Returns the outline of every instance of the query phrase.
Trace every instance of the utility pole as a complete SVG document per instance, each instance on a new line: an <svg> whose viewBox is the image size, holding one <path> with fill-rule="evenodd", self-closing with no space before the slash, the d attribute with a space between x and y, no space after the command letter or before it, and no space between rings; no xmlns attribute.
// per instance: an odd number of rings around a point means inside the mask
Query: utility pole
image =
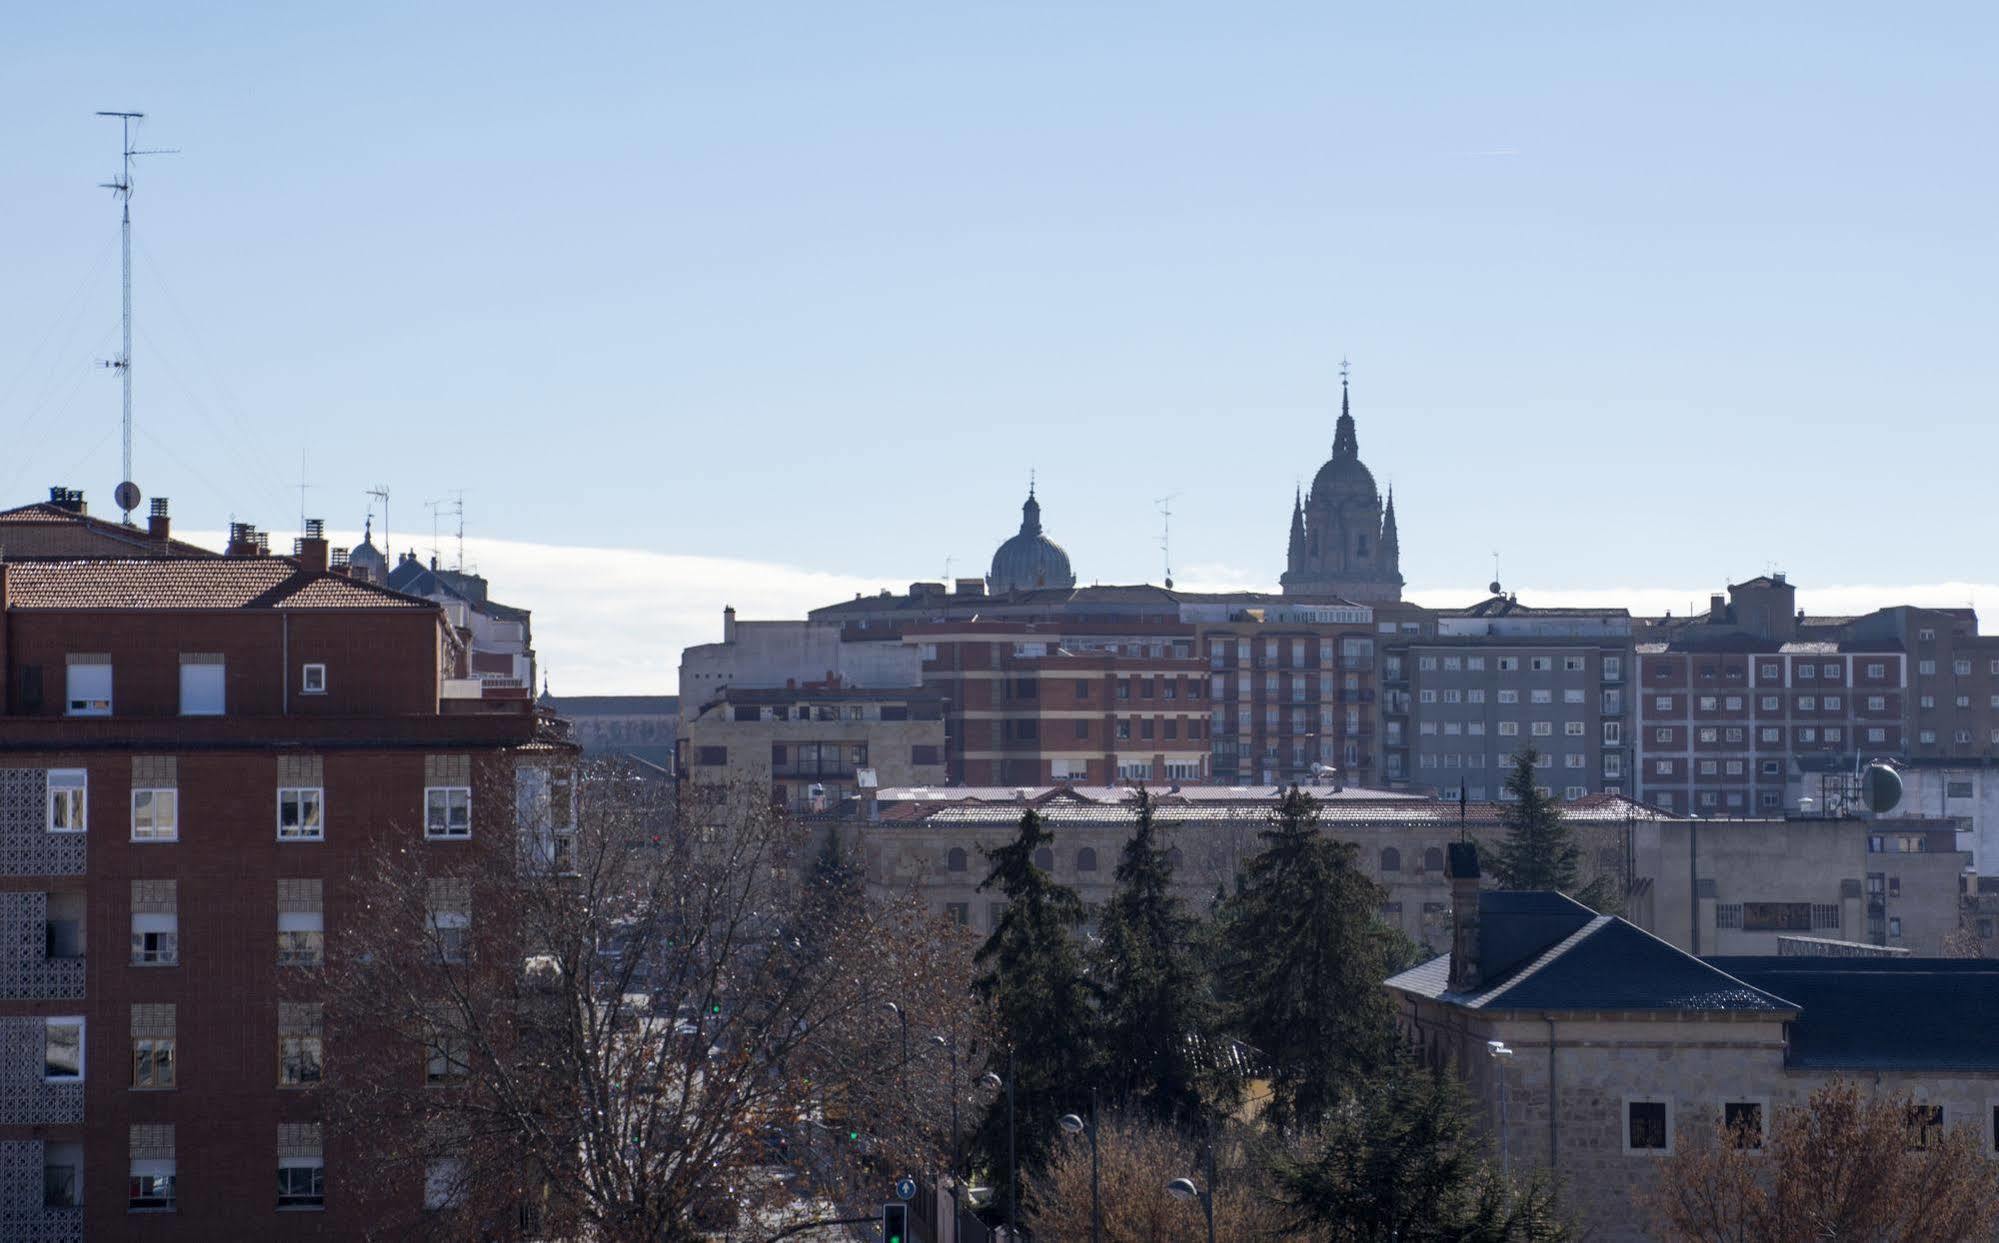
<svg viewBox="0 0 1999 1243"><path fill-rule="evenodd" d="M122 295L122 334L120 355L102 365L120 372L122 383L122 441L121 480L115 495L127 525L131 525L131 512L139 503L140 493L133 480L132 449L132 285L130 200L133 187L132 168L134 157L175 153L174 149L136 150L132 145L132 134L136 123L144 119L144 112L98 111L97 116L118 118L121 122L121 168L116 181L101 184L102 188L111 189L121 203Z"/></svg>

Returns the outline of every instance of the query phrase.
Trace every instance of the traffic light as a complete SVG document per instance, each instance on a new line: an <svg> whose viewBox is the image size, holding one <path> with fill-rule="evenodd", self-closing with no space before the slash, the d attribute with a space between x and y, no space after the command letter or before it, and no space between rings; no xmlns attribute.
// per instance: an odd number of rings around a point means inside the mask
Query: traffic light
<svg viewBox="0 0 1999 1243"><path fill-rule="evenodd" d="M908 1222L908 1205L901 1203L884 1204L882 1211L882 1243L909 1243Z"/></svg>

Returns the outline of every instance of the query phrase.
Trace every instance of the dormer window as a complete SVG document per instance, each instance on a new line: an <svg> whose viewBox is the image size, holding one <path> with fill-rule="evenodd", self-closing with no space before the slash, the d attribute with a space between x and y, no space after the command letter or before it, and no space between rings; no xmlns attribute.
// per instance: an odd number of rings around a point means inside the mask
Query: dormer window
<svg viewBox="0 0 1999 1243"><path fill-rule="evenodd" d="M325 693L327 680L326 665L322 663L309 663L302 666L300 685L300 693L316 695Z"/></svg>

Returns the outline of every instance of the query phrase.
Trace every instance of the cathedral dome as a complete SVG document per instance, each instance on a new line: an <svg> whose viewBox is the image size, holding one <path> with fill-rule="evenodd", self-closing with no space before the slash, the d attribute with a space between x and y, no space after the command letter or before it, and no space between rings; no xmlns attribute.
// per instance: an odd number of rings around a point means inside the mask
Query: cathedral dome
<svg viewBox="0 0 1999 1243"><path fill-rule="evenodd" d="M1312 500L1330 502L1358 499L1373 503L1378 499L1378 490L1372 472L1359 460L1355 425L1343 388L1342 411L1337 423L1332 457L1319 470L1314 478L1311 493Z"/></svg>
<svg viewBox="0 0 1999 1243"><path fill-rule="evenodd" d="M988 579L988 590L994 594L1045 587L1074 588L1075 580L1066 551L1043 534L1040 518L1040 508L1032 490L1023 507L1023 518L1019 532L1002 543L994 554Z"/></svg>
<svg viewBox="0 0 1999 1243"><path fill-rule="evenodd" d="M388 571L387 558L372 544L372 514L367 519L363 542L350 551L349 560L350 574L378 583L385 582Z"/></svg>

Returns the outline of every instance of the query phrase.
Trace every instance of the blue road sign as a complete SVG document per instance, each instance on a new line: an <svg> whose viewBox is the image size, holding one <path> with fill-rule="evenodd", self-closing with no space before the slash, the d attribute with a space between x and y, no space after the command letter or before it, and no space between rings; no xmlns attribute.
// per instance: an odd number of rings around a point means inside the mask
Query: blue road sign
<svg viewBox="0 0 1999 1243"><path fill-rule="evenodd" d="M913 1178L906 1176L899 1179L895 1185L895 1193L898 1198L905 1202L913 1200L917 1191L917 1186Z"/></svg>

